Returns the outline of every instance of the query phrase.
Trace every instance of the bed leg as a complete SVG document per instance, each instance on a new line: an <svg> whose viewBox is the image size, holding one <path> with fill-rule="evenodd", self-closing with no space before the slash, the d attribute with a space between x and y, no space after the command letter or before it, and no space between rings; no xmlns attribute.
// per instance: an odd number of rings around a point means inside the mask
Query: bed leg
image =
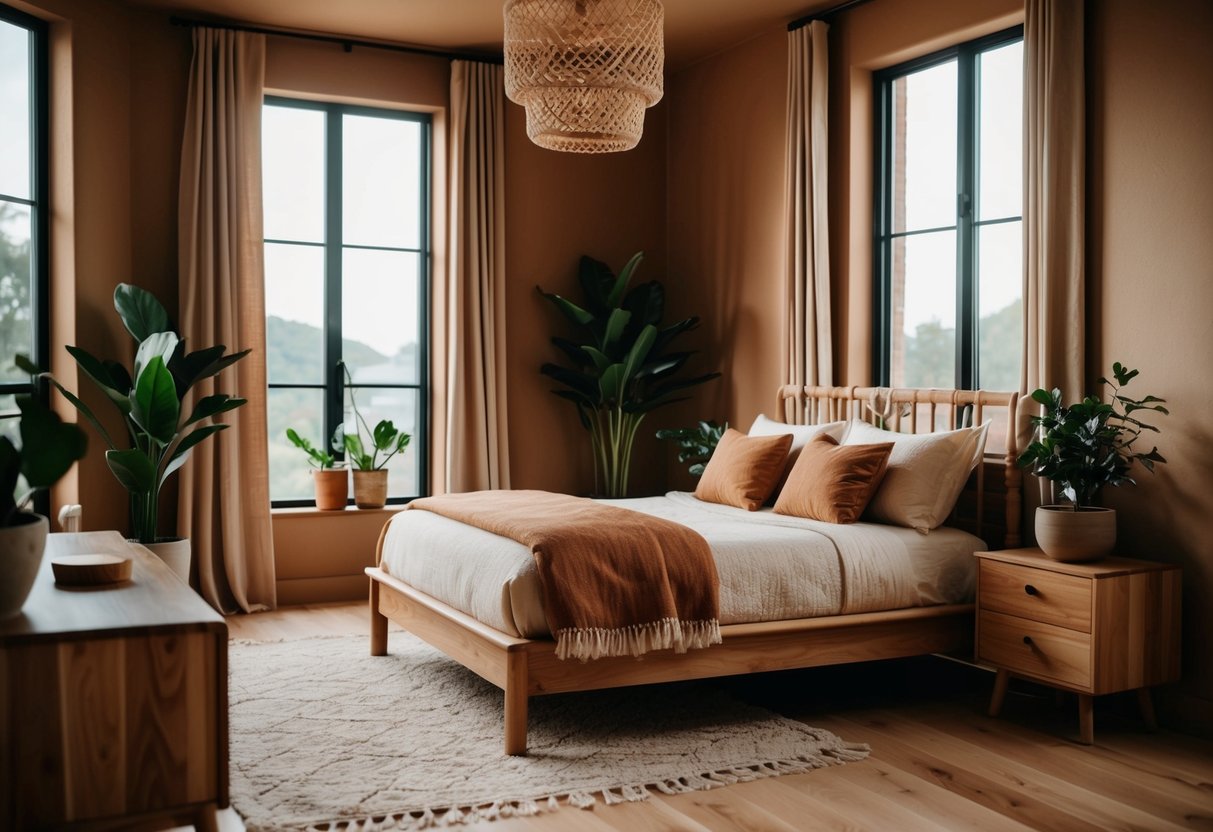
<svg viewBox="0 0 1213 832"><path fill-rule="evenodd" d="M379 610L379 582L371 578L370 585L369 607L370 613L370 652L372 656L382 656L387 654L388 638L388 619Z"/></svg>
<svg viewBox="0 0 1213 832"><path fill-rule="evenodd" d="M507 664L506 685L504 691L504 736L505 754L512 756L525 756L527 752L528 671L527 663L528 657L524 651L507 652Z"/></svg>

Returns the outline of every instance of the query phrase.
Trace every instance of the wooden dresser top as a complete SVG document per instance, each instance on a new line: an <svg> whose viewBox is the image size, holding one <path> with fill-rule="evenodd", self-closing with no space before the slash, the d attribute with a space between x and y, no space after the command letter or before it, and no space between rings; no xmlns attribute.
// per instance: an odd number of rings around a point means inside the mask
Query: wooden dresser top
<svg viewBox="0 0 1213 832"><path fill-rule="evenodd" d="M127 542L116 531L48 535L46 550L37 579L20 615L0 622L0 646L138 634L211 631L227 631L224 619L176 575L157 557L140 545ZM98 587L59 587L55 583L50 561L54 556L92 553L113 554L132 557L132 579L126 582Z"/></svg>

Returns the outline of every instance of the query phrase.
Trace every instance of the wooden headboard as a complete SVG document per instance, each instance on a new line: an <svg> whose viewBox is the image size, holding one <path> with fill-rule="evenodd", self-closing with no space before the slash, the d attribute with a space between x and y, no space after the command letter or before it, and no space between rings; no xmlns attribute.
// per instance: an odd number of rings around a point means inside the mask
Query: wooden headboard
<svg viewBox="0 0 1213 832"><path fill-rule="evenodd" d="M1016 463L1018 452L1015 433L1018 393L937 389L904 389L869 387L784 386L779 389L776 413L788 424L818 424L858 418L883 429L905 433L928 433L981 424L988 419L993 422L986 449L985 460L974 470L946 524L980 536L992 550L1019 546L1022 497L1022 474ZM1000 422L1004 428L1002 440L996 435Z"/></svg>

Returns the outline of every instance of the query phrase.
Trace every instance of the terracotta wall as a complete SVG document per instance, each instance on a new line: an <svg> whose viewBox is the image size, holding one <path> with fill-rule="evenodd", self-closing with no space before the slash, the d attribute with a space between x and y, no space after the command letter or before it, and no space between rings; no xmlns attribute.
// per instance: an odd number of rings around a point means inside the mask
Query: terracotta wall
<svg viewBox="0 0 1213 832"><path fill-rule="evenodd" d="M1148 4L1124 0L1088 3L1088 273L1090 282L1088 366L1091 385L1118 360L1142 371L1128 391L1166 397L1172 416L1156 419L1163 431L1156 441L1169 462L1154 477L1140 471L1137 488L1107 489L1104 500L1119 511L1119 550L1124 554L1180 564L1184 571L1184 680L1171 705L1184 719L1213 731L1213 656L1207 635L1213 631L1213 387L1207 380L1213 357L1213 158L1210 154L1213 113L1213 4L1200 0L1171 0Z"/></svg>
<svg viewBox="0 0 1213 832"><path fill-rule="evenodd" d="M610 264L616 272L636 250L646 253L634 281L657 279L670 284L666 266L666 104L647 110L641 145L625 153L600 155L559 153L537 147L526 137L524 108L507 102L506 162L507 382L512 487L590 494L594 479L588 433L581 427L572 404L549 393L556 385L538 371L544 361L559 361L560 354L548 339L557 332L568 334L559 312L536 292L536 285L576 300L581 296L576 277L579 258L584 253ZM635 493L652 493L664 487L664 463L648 425L657 423L651 416L637 439L632 478ZM672 313L690 303L671 285L667 285Z"/></svg>

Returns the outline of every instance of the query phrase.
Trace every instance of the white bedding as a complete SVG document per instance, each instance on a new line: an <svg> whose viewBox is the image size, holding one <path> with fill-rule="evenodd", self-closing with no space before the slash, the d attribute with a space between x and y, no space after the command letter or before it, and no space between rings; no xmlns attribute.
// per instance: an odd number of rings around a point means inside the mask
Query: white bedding
<svg viewBox="0 0 1213 832"><path fill-rule="evenodd" d="M697 530L710 544L720 578L720 624L745 623L877 611L972 600L975 578L973 552L987 549L980 539L957 529L939 527L926 536L912 529L869 523L839 525L774 514L769 508L756 512L699 501L689 493L671 492L665 496L603 502L675 521ZM526 638L548 637L550 631L543 611L538 574L530 550L517 542L423 510L401 511L392 521L384 541L381 565L389 574L503 632Z"/></svg>

